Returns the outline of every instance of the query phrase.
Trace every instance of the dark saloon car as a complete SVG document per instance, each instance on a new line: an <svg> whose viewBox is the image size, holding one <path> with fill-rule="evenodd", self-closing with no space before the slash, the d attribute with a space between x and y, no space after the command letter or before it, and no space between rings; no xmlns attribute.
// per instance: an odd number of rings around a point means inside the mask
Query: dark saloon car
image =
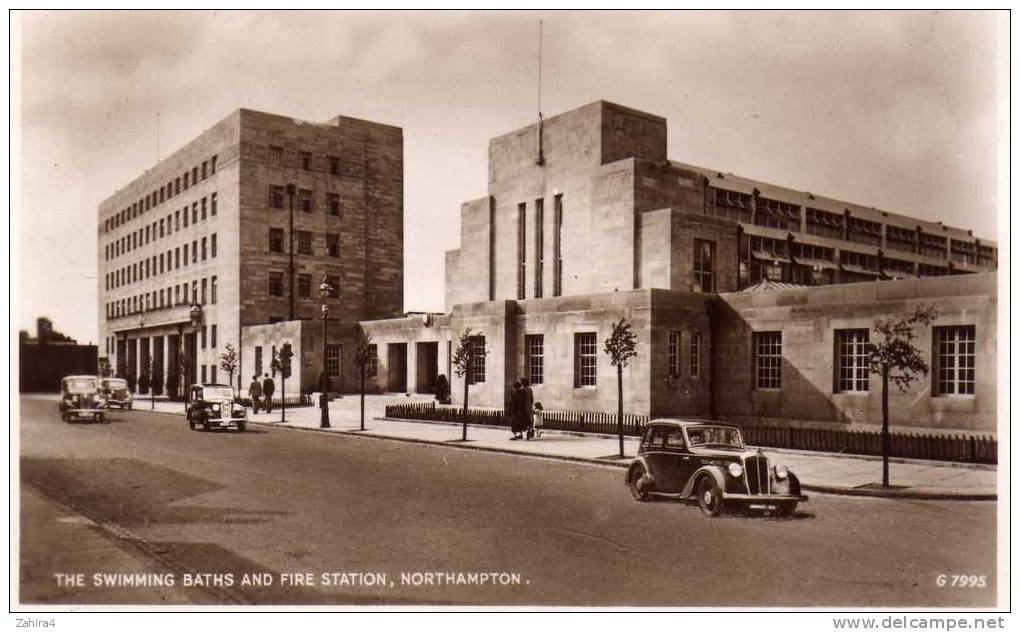
<svg viewBox="0 0 1020 632"><path fill-rule="evenodd" d="M204 429L236 427L241 433L245 430L247 419L246 409L235 399L233 388L229 385L213 384L196 384L191 387L186 416L190 427L193 431L199 427Z"/></svg>
<svg viewBox="0 0 1020 632"><path fill-rule="evenodd" d="M59 405L59 411L63 421L68 422L77 419L86 419L103 422L107 421L99 391L98 378L94 376L79 375L64 377L61 382L61 397Z"/></svg>
<svg viewBox="0 0 1020 632"><path fill-rule="evenodd" d="M661 419L650 422L643 434L638 455L628 470L626 481L635 499L642 501L653 497L668 498L684 501L695 500L705 515L716 516L726 509L768 508L783 516L793 513L798 503L808 500L801 492L799 479L784 466L771 464L763 452L745 447L739 428L707 422Z"/></svg>
<svg viewBox="0 0 1020 632"><path fill-rule="evenodd" d="M127 380L119 378L109 378L103 377L99 379L99 390L101 398L105 408L109 409L115 407L128 410L132 410L132 397Z"/></svg>

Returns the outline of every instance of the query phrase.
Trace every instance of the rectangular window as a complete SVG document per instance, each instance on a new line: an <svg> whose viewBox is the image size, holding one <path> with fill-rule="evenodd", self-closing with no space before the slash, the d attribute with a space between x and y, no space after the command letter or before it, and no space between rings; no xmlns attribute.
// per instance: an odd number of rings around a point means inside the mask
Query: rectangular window
<svg viewBox="0 0 1020 632"><path fill-rule="evenodd" d="M164 221L161 217L158 224L159 228L158 227L159 236L160 238L164 237L165 233L164 232Z"/></svg>
<svg viewBox="0 0 1020 632"><path fill-rule="evenodd" d="M200 216L203 221L207 218L207 197L203 196L200 201Z"/></svg>
<svg viewBox="0 0 1020 632"><path fill-rule="evenodd" d="M327 375L330 377L340 377L341 355L341 344L326 344L326 365Z"/></svg>
<svg viewBox="0 0 1020 632"><path fill-rule="evenodd" d="M543 295L544 250L544 199L540 198L535 200L535 260L536 264L535 269L535 297L540 299Z"/></svg>
<svg viewBox="0 0 1020 632"><path fill-rule="evenodd" d="M313 209L313 195L311 190L300 189L298 194L300 211L311 212Z"/></svg>
<svg viewBox="0 0 1020 632"><path fill-rule="evenodd" d="M210 249L210 257L215 258L217 254L217 236L214 232L211 236Z"/></svg>
<svg viewBox="0 0 1020 632"><path fill-rule="evenodd" d="M269 228L269 252L284 253L284 231L280 228Z"/></svg>
<svg viewBox="0 0 1020 632"><path fill-rule="evenodd" d="M183 213L183 225L185 228L189 226L189 216L188 207L186 206L182 209Z"/></svg>
<svg viewBox="0 0 1020 632"><path fill-rule="evenodd" d="M327 256L338 258L339 256L339 234L326 234L327 250Z"/></svg>
<svg viewBox="0 0 1020 632"><path fill-rule="evenodd" d="M279 272L270 272L268 277L269 283L268 291L270 296L279 297L283 297L283 273Z"/></svg>
<svg viewBox="0 0 1020 632"><path fill-rule="evenodd" d="M217 383L217 369L216 365L210 365L210 377L211 383Z"/></svg>
<svg viewBox="0 0 1020 632"><path fill-rule="evenodd" d="M518 264L517 287L517 299L522 301L525 297L526 263L526 203L518 203L517 226L517 258Z"/></svg>
<svg viewBox="0 0 1020 632"><path fill-rule="evenodd" d="M869 340L869 331L865 329L846 329L835 331L837 379L836 392L867 392L869 388L869 358L868 354Z"/></svg>
<svg viewBox="0 0 1020 632"><path fill-rule="evenodd" d="M190 185L190 173L186 171L184 174L183 179L183 185L184 191L188 189Z"/></svg>
<svg viewBox="0 0 1020 632"><path fill-rule="evenodd" d="M192 204L192 223L195 224L199 221L198 218L198 203L197 201Z"/></svg>
<svg viewBox="0 0 1020 632"><path fill-rule="evenodd" d="M275 185L271 185L269 192L269 207L276 209L283 209L284 205L284 200L285 190L283 186Z"/></svg>
<svg viewBox="0 0 1020 632"><path fill-rule="evenodd" d="M262 347L257 345L254 349L254 372L256 376L260 376L263 374L262 351Z"/></svg>
<svg viewBox="0 0 1020 632"><path fill-rule="evenodd" d="M207 178L207 161L203 161L201 164L201 179L203 180Z"/></svg>
<svg viewBox="0 0 1020 632"><path fill-rule="evenodd" d="M973 395L975 391L975 326L963 326L939 327L933 328L934 346L934 370L936 394L940 396L951 395Z"/></svg>
<svg viewBox="0 0 1020 632"><path fill-rule="evenodd" d="M210 198L210 215L214 217L217 213L217 192L212 192Z"/></svg>
<svg viewBox="0 0 1020 632"><path fill-rule="evenodd" d="M676 377L680 375L680 363L681 359L680 354L682 335L680 331L670 331L668 338L668 360L669 376Z"/></svg>
<svg viewBox="0 0 1020 632"><path fill-rule="evenodd" d="M312 233L309 231L297 231L297 237L298 245L297 252L300 254L312 255Z"/></svg>
<svg viewBox="0 0 1020 632"><path fill-rule="evenodd" d="M202 383L208 383L207 380L207 365L203 364L201 366L201 379ZM204 349L204 344L203 347Z"/></svg>
<svg viewBox="0 0 1020 632"><path fill-rule="evenodd" d="M760 389L780 389L782 385L782 332L753 332L755 388Z"/></svg>
<svg viewBox="0 0 1020 632"><path fill-rule="evenodd" d="M283 166L283 147L269 146L269 164L273 166Z"/></svg>
<svg viewBox="0 0 1020 632"><path fill-rule="evenodd" d="M189 246L188 244L184 244L183 249L183 262L185 266L187 266L189 261Z"/></svg>
<svg viewBox="0 0 1020 632"><path fill-rule="evenodd" d="M207 347L207 330L208 330L207 326L203 325L200 331L201 334L200 337L201 340L200 345L203 350Z"/></svg>
<svg viewBox="0 0 1020 632"><path fill-rule="evenodd" d="M484 383L486 378L485 355L485 336L476 335L470 337L469 342L472 349L472 361L469 372L472 384Z"/></svg>
<svg viewBox="0 0 1020 632"><path fill-rule="evenodd" d="M310 171L312 168L312 157L311 153L307 152L301 152L300 154L301 166L303 170Z"/></svg>
<svg viewBox="0 0 1020 632"><path fill-rule="evenodd" d="M696 331L690 333L689 348L689 373L690 377L698 377L700 373L701 343L701 333Z"/></svg>
<svg viewBox="0 0 1020 632"><path fill-rule="evenodd" d="M694 285L694 292L709 293L714 292L714 259L715 243L711 241L699 239L694 239L694 259L693 263Z"/></svg>
<svg viewBox="0 0 1020 632"><path fill-rule="evenodd" d="M326 276L326 281L330 288L326 298L334 299L339 298L339 290L340 280L339 276L331 275Z"/></svg>
<svg viewBox="0 0 1020 632"><path fill-rule="evenodd" d="M179 195L181 188L181 180L180 176L175 178L174 187L175 195Z"/></svg>
<svg viewBox="0 0 1020 632"><path fill-rule="evenodd" d="M329 157L329 173L335 176L340 174L340 162L338 158L334 157Z"/></svg>
<svg viewBox="0 0 1020 632"><path fill-rule="evenodd" d="M496 206L494 198L490 196L489 201L489 219L488 226L489 230L488 241L488 289L490 301L495 299L496 277L496 262L495 258L496 238Z"/></svg>
<svg viewBox="0 0 1020 632"><path fill-rule="evenodd" d="M201 290L200 303L205 306L206 303L208 279L203 277L201 280Z"/></svg>
<svg viewBox="0 0 1020 632"><path fill-rule="evenodd" d="M215 348L217 347L217 325L213 324L211 327L210 336L210 347Z"/></svg>
<svg viewBox="0 0 1020 632"><path fill-rule="evenodd" d="M597 385L597 334L592 332L574 334L574 388L593 387Z"/></svg>
<svg viewBox="0 0 1020 632"><path fill-rule="evenodd" d="M327 210L329 214L336 216L340 216L340 204L339 195L335 193L326 193L327 205Z"/></svg>
<svg viewBox="0 0 1020 632"><path fill-rule="evenodd" d="M378 376L378 356L377 345L371 343L368 347L368 355L365 368L366 377L371 378Z"/></svg>
<svg viewBox="0 0 1020 632"><path fill-rule="evenodd" d="M544 335L540 334L525 336L526 362L525 372L531 384L536 385L543 384L544 378Z"/></svg>
<svg viewBox="0 0 1020 632"><path fill-rule="evenodd" d="M215 155L211 157L210 162L210 175L212 175L216 173L217 165L217 158L219 158Z"/></svg>
<svg viewBox="0 0 1020 632"><path fill-rule="evenodd" d="M562 229L563 217L562 194L557 194L554 199L554 241L553 245L554 267L554 273L553 296L560 296L562 293Z"/></svg>
<svg viewBox="0 0 1020 632"><path fill-rule="evenodd" d="M217 304L217 276L211 276L210 289L210 304Z"/></svg>
<svg viewBox="0 0 1020 632"><path fill-rule="evenodd" d="M201 260L204 261L207 259L207 238L202 236L201 241Z"/></svg>
<svg viewBox="0 0 1020 632"><path fill-rule="evenodd" d="M312 274L298 274L298 296L301 298L310 298L311 296Z"/></svg>
<svg viewBox="0 0 1020 632"><path fill-rule="evenodd" d="M198 181L199 181L198 174L198 167L196 166L192 168L192 181L193 185L197 185Z"/></svg>

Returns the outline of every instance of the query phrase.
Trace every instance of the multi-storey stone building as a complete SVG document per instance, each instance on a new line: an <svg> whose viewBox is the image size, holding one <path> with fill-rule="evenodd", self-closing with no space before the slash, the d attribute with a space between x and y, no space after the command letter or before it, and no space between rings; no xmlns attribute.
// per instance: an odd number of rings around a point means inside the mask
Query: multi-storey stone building
<svg viewBox="0 0 1020 632"><path fill-rule="evenodd" d="M446 314L362 323L379 349L376 386L383 390L430 392L438 374L451 375L451 354L459 336L470 328L487 354L469 373L473 403L501 407L509 383L527 376L547 409L613 410L616 403L615 373L601 347L616 319L627 317L639 339L638 356L625 374L626 409L632 412L765 418L802 422L876 422L878 392L861 361L874 319L899 316L915 305L934 303L942 312L936 327L923 335L933 368L932 380L892 400L899 423L950 428L995 428L995 284L993 272L997 261L996 245L964 230L667 160L665 119L605 102L598 102L490 140L488 194L461 206L461 247L446 255ZM463 382L455 377L452 392L459 399Z"/></svg>
<svg viewBox="0 0 1020 632"><path fill-rule="evenodd" d="M334 366L342 362L339 349L357 333L359 320L396 316L402 311L403 259L403 173L401 128L340 116L321 124L243 109L238 110L135 179L99 205L100 332L102 353L118 373L135 383L149 364L157 395L193 382L227 382L219 361L227 343L240 352L240 366L233 383L246 384L253 374L268 373L273 349L243 345L242 332L246 327L320 317L319 285L325 277L334 289L325 302L330 307L328 359ZM321 337L317 346L297 355L295 369L322 364Z"/></svg>

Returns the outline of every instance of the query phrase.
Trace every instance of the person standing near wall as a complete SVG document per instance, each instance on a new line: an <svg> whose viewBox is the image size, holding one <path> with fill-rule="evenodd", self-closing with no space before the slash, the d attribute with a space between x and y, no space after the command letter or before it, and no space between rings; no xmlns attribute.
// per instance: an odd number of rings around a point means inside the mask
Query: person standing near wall
<svg viewBox="0 0 1020 632"><path fill-rule="evenodd" d="M523 418L522 422L526 435L526 439L530 440L534 435L533 418L534 394L529 381L525 378L521 379L522 402L521 409Z"/></svg>
<svg viewBox="0 0 1020 632"><path fill-rule="evenodd" d="M262 396L262 387L256 374L252 379L248 392L253 408L253 414L257 414L259 410Z"/></svg>
<svg viewBox="0 0 1020 632"><path fill-rule="evenodd" d="M265 407L267 412L272 412L272 397L275 392L275 381L267 374L265 374L262 384L262 389L265 400Z"/></svg>

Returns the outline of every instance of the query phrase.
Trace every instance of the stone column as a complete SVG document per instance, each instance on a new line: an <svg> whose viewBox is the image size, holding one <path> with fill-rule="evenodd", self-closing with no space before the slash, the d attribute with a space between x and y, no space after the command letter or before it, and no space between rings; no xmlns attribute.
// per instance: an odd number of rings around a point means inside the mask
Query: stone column
<svg viewBox="0 0 1020 632"><path fill-rule="evenodd" d="M418 372L417 374L418 363L417 342L408 341L406 347L406 354L407 360L405 365L406 375L406 385L405 389L407 393L416 393L418 384Z"/></svg>

